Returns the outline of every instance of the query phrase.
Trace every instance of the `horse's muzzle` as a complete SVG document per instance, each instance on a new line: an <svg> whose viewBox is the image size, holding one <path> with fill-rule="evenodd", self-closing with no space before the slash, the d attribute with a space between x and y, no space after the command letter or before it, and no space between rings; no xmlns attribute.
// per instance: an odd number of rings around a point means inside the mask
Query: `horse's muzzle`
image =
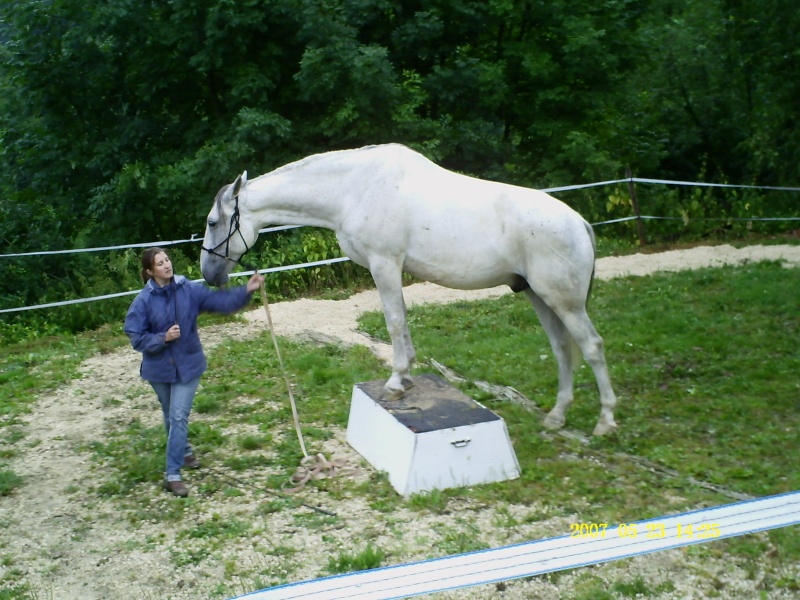
<svg viewBox="0 0 800 600"><path fill-rule="evenodd" d="M226 261L217 260L213 257L204 254L201 258L201 272L206 282L210 285L219 287L226 284L229 279Z"/></svg>
<svg viewBox="0 0 800 600"><path fill-rule="evenodd" d="M229 277L227 273L221 271L217 272L209 273L203 272L204 279L208 284L213 286L220 287L228 283Z"/></svg>

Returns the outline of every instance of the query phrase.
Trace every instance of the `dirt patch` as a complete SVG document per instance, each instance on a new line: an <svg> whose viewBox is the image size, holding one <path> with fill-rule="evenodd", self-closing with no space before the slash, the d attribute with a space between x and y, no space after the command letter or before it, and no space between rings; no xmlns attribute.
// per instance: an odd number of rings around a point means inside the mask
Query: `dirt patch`
<svg viewBox="0 0 800 600"><path fill-rule="evenodd" d="M175 532L156 518L132 528L113 504L84 489L99 476L88 446L136 417L152 427L161 422L151 389L138 377L139 355L128 347L108 355L95 356L81 365L81 377L50 395L39 397L26 421L24 448L11 462L11 469L25 477L25 484L10 497L0 498L3 562L0 573L6 580L25 580L35 592L31 597L69 600L165 598L186 599L218 597L219 583L227 580L226 565L235 565L236 572L257 574L267 568L276 573L290 561L293 580L318 577L330 558L320 554L319 532L296 526L287 510L264 514L256 511L262 497L247 490L242 496L206 501L197 521L240 515L252 523L253 535L201 561L183 563L176 558L192 550L192 541L175 541ZM450 515L425 516L402 509L387 517L372 510L358 497L336 505L343 527L324 532L346 549L354 536L368 535L398 563L425 559L442 539L443 527L458 527L459 515L468 513L479 531L491 533L488 542L494 547L562 534L569 530L570 517L530 519L530 514L548 515L546 499L538 506L479 506L463 500ZM568 598L585 572L604 581L645 579L653 590L661 583L671 582L672 589L657 598L704 598L716 595L715 580L724 581L726 598L757 598L759 577L709 555L689 550L668 551L569 572L556 577L506 582L502 587L484 586L435 595L439 598ZM278 335L330 340L365 345L385 361L390 359L390 347L356 331L358 315L381 308L376 292L368 290L343 301L302 300L271 305L272 316ZM751 246L745 248L714 246L656 254L603 258L597 262L598 279L763 260L780 260L793 267L800 266L800 246ZM410 305L496 297L509 292L507 288L464 292L423 283L406 287L406 302ZM206 349L230 338L241 340L260 333L266 324L263 309L246 312L244 322L204 328L201 333ZM345 431L338 431L324 451L357 463L358 458L345 442ZM149 501L154 514L166 509L166 494L155 489ZM499 529L494 523L511 515L525 525ZM239 593L252 592L254 577L242 577ZM276 550L290 545L295 553L288 559ZM798 565L786 565L797 578ZM790 598L776 593L769 598Z"/></svg>

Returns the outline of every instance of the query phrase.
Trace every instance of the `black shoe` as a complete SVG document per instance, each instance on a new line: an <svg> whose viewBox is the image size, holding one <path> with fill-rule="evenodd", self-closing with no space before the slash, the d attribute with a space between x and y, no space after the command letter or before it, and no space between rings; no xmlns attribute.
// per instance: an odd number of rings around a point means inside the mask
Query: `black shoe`
<svg viewBox="0 0 800 600"><path fill-rule="evenodd" d="M164 484L165 489L174 495L180 497L187 497L189 492L184 482L180 481L165 481Z"/></svg>

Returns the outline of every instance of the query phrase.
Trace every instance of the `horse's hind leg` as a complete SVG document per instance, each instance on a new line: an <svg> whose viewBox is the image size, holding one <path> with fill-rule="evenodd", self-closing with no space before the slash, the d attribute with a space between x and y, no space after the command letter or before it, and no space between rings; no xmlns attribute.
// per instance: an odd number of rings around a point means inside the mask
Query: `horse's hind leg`
<svg viewBox="0 0 800 600"><path fill-rule="evenodd" d="M571 335L580 348L584 357L593 370L597 383L600 396L601 410L600 417L593 432L594 435L602 435L613 430L616 426L613 414L613 410L616 405L616 398L611 385L604 353L604 345L602 339L595 329L584 307L561 314L561 319Z"/></svg>
<svg viewBox="0 0 800 600"><path fill-rule="evenodd" d="M558 391L556 404L544 420L544 425L551 429L562 428L566 421L566 413L573 400L573 374L574 366L572 338L561 320L544 301L531 290L526 288L525 293L533 306L541 324L548 337L558 365Z"/></svg>

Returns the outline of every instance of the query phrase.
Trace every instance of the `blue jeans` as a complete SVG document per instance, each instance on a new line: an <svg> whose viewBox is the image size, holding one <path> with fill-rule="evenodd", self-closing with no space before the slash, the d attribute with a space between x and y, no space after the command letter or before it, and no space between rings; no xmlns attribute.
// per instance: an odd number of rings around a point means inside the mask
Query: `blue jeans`
<svg viewBox="0 0 800 600"><path fill-rule="evenodd" d="M181 481L180 471L186 456L191 456L194 452L188 441L188 421L192 406L195 393L200 381L199 377L191 381L174 383L150 382L161 404L165 428L167 433L166 470L165 475L167 481Z"/></svg>

